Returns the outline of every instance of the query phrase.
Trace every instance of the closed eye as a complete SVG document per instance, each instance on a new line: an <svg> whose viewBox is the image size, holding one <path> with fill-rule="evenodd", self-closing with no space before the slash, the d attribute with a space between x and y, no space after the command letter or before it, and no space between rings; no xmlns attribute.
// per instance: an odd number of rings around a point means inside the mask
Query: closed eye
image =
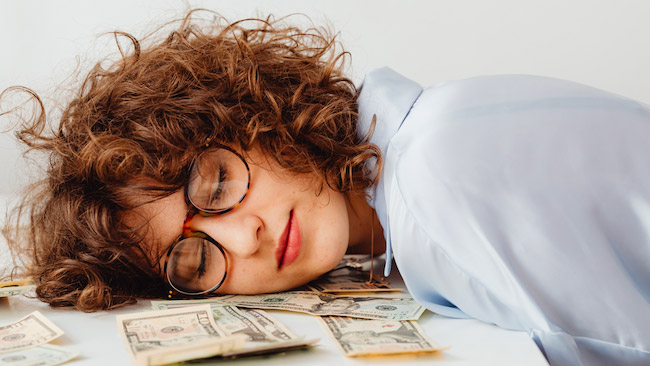
<svg viewBox="0 0 650 366"><path fill-rule="evenodd" d="M204 240L201 247L201 254L200 252L201 258L200 263L196 271L197 275L196 276L199 280L205 274L206 270L206 245L208 245Z"/></svg>
<svg viewBox="0 0 650 366"><path fill-rule="evenodd" d="M212 194L210 198L210 202L217 202L219 201L224 189L225 182L227 178L227 172L222 165L221 167L220 165L219 170L218 185L214 192L212 192Z"/></svg>

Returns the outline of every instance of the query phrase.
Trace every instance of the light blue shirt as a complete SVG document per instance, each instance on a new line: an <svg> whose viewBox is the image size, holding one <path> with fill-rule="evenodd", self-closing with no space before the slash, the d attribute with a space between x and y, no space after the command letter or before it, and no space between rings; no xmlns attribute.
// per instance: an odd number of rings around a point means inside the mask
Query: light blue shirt
<svg viewBox="0 0 650 366"><path fill-rule="evenodd" d="M372 140L383 152L384 165L379 185L371 191L371 204L376 210L387 240L387 273L393 256L409 290L416 300L436 313L452 317L471 317L506 328L528 331L552 365L650 365L650 108L641 103L576 83L543 77L520 75L485 76L446 82L425 88L385 67L366 76L359 99L360 134L365 134L374 113L378 120Z"/></svg>

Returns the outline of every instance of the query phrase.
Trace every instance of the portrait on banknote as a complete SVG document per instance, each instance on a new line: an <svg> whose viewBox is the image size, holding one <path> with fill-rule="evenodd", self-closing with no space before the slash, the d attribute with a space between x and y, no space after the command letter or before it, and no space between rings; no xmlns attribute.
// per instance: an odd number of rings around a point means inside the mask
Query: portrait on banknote
<svg viewBox="0 0 650 366"><path fill-rule="evenodd" d="M352 311L356 310L360 308L360 303L361 299L356 299L352 297L335 297L323 295L319 295L318 298L322 301L312 305L311 310L313 313L318 315L322 314L339 313L348 311Z"/></svg>

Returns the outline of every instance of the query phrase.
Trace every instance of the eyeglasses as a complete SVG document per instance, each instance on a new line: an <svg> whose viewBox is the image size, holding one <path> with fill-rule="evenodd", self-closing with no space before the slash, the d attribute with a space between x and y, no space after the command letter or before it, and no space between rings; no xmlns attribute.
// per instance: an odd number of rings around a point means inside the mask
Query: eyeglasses
<svg viewBox="0 0 650 366"><path fill-rule="evenodd" d="M172 297L175 291L183 295L194 296L206 295L217 290L224 283L228 269L228 261L222 246L205 232L191 230L188 222L197 214L206 217L215 216L231 211L243 201L250 187L250 168L241 155L226 146L206 144L207 149L192 162L189 172L189 178L185 188L185 199L189 209L183 225L182 233L175 243L167 251L164 269L166 279L171 288L168 297Z"/></svg>

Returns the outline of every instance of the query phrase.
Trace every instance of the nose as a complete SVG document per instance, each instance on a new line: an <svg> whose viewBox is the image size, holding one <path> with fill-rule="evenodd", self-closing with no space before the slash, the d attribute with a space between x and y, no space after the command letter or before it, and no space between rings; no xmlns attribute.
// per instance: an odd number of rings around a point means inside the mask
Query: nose
<svg viewBox="0 0 650 366"><path fill-rule="evenodd" d="M201 231L209 235L221 245L229 254L244 258L254 255L260 249L260 234L263 224L259 217L248 214L242 214L238 215L235 211L224 214L215 216L202 216L198 214L188 219L185 224L185 228L195 231Z"/></svg>

